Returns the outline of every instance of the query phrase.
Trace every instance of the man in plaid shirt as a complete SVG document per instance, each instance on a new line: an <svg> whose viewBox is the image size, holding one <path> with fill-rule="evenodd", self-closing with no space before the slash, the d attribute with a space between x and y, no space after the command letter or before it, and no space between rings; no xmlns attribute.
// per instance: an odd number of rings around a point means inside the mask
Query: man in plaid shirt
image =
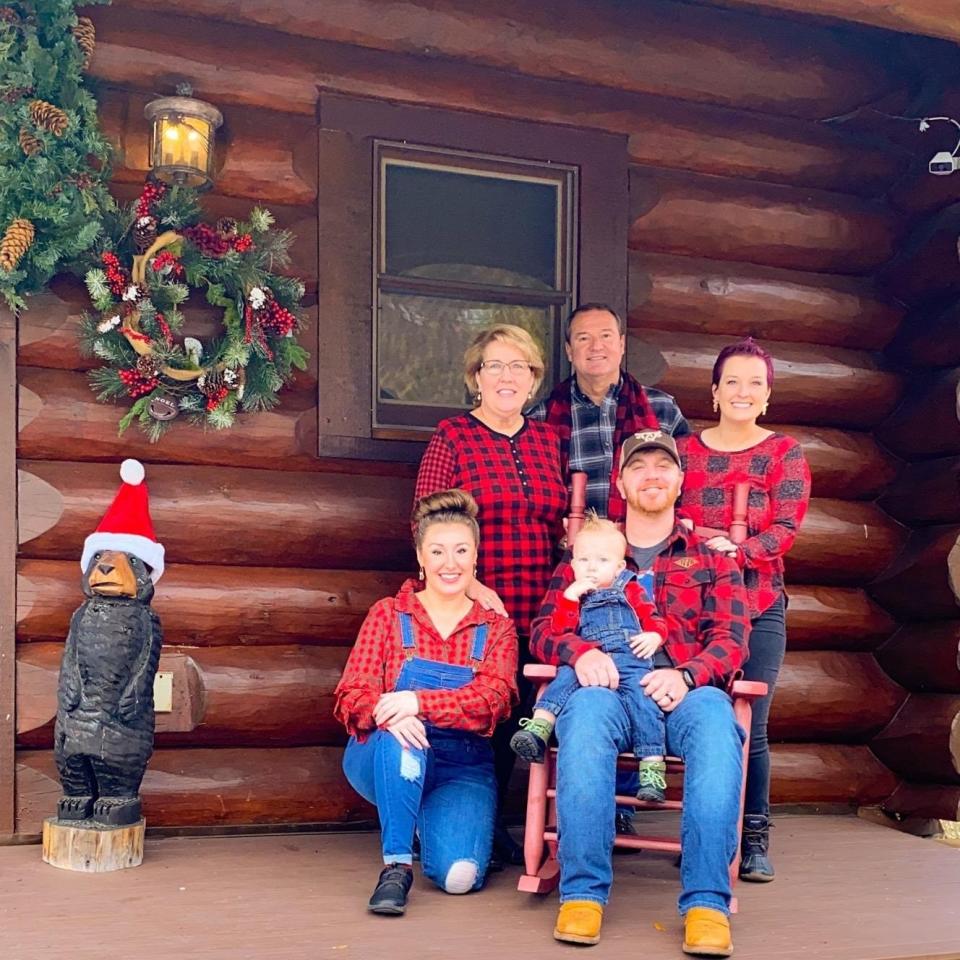
<svg viewBox="0 0 960 960"><path fill-rule="evenodd" d="M655 599L669 632L652 670L640 683L664 713L668 751L685 762L680 908L685 924L684 952L726 957L732 950L728 915L731 895L728 867L736 851L742 772L743 732L737 724L726 688L746 658L749 621L746 591L734 561L708 548L674 516L683 476L674 439L660 430L648 430L629 436L620 451L618 486L627 506L625 529L633 568L653 570ZM612 884L616 755L632 743L628 716L614 691L620 680L611 656L573 633L555 633L552 616L560 597L574 578L567 556L556 570L531 633L531 652L545 663L573 665L581 685L558 716L558 809L561 908L554 934L557 939L580 943L598 943L603 910Z"/></svg>
<svg viewBox="0 0 960 960"><path fill-rule="evenodd" d="M527 411L527 416L550 423L561 438L561 465L565 482L569 488L571 472L585 472L587 476L587 507L616 522L623 523L626 507L617 488L615 455L628 435L646 429L657 429L676 437L688 434L690 429L673 397L664 392L643 386L621 367L625 352L625 337L620 319L611 307L602 303L584 303L572 312L565 325L566 354L573 369L572 375L557 386L546 400L540 402Z"/></svg>

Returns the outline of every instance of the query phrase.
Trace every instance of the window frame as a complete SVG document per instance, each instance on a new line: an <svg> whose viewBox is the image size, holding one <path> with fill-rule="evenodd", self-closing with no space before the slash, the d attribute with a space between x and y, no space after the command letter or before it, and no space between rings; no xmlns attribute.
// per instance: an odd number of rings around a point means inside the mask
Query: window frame
<svg viewBox="0 0 960 960"><path fill-rule="evenodd" d="M427 440L383 436L383 428L374 428L373 306L375 302L377 225L374 218L375 158L374 141L379 140L475 155L577 167L580 173L571 244L579 250L578 273L570 277L573 302L605 301L624 316L627 286L628 171L627 137L605 132L421 106L412 106L321 91L318 101L318 282L318 456L417 463Z"/></svg>

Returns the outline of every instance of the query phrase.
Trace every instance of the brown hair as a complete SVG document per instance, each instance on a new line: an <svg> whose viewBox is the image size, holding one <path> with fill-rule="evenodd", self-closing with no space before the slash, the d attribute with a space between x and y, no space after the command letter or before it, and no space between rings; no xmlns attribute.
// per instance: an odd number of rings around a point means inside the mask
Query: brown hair
<svg viewBox="0 0 960 960"><path fill-rule="evenodd" d="M528 331L521 327L511 324L497 324L484 330L476 336L464 353L464 381L469 393L474 396L478 391L477 375L483 361L483 353L487 346L495 341L503 341L511 344L521 351L526 361L530 364L534 379L531 394L536 395L543 380L545 367L542 351Z"/></svg>
<svg viewBox="0 0 960 960"><path fill-rule="evenodd" d="M615 536L622 542L624 556L627 550L627 542L623 533L613 521L599 516L595 509L591 508L586 511L583 523L577 534L577 538L585 533L589 534Z"/></svg>
<svg viewBox="0 0 960 960"><path fill-rule="evenodd" d="M578 305L568 316L564 324L564 335L566 343L571 343L571 331L572 325L577 316L587 312L598 311L609 313L615 319L620 335L624 335L625 331L623 322L618 314L609 304L602 302L587 302Z"/></svg>
<svg viewBox="0 0 960 960"><path fill-rule="evenodd" d="M479 528L476 518L478 511L478 506L472 495L463 489L449 489L428 495L420 499L414 506L411 518L411 522L414 529L414 540L417 550L421 547L426 531L433 525L443 523L460 523L470 528L476 545L479 545Z"/></svg>

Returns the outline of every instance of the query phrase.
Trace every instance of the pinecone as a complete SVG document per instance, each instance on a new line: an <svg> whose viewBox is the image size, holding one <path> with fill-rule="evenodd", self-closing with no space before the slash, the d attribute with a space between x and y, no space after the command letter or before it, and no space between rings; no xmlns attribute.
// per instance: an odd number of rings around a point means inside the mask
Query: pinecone
<svg viewBox="0 0 960 960"><path fill-rule="evenodd" d="M33 156L43 151L44 146L42 141L25 128L21 128L18 139L21 148L26 156Z"/></svg>
<svg viewBox="0 0 960 960"><path fill-rule="evenodd" d="M197 381L197 387L203 395L209 398L217 396L225 386L223 372L215 368L211 368L199 377Z"/></svg>
<svg viewBox="0 0 960 960"><path fill-rule="evenodd" d="M162 364L152 355L148 354L137 357L136 365L136 369L139 374L146 379L153 379L159 375Z"/></svg>
<svg viewBox="0 0 960 960"><path fill-rule="evenodd" d="M19 87L11 87L4 90L0 96L0 100L8 103L12 103L33 92L33 88L28 86L23 86Z"/></svg>
<svg viewBox="0 0 960 960"><path fill-rule="evenodd" d="M8 273L13 271L34 240L35 232L34 225L28 220L19 218L12 221L0 242L0 270Z"/></svg>
<svg viewBox="0 0 960 960"><path fill-rule="evenodd" d="M133 234L138 253L143 254L153 243L157 239L158 225L156 219L151 216L145 216L137 219L133 230Z"/></svg>
<svg viewBox="0 0 960 960"><path fill-rule="evenodd" d="M0 20L11 24L16 25L20 23L22 19L19 14L14 8L5 6L6 7L0 7Z"/></svg>
<svg viewBox="0 0 960 960"><path fill-rule="evenodd" d="M30 114L36 126L53 133L57 137L61 137L68 125L68 117L64 112L54 105L42 100L36 99L30 103Z"/></svg>
<svg viewBox="0 0 960 960"><path fill-rule="evenodd" d="M238 226L237 222L234 218L222 217L216 221L216 229L219 234L226 238L231 238L236 236L238 232Z"/></svg>
<svg viewBox="0 0 960 960"><path fill-rule="evenodd" d="M95 47L95 28L93 23L88 17L79 17L76 26L72 28L72 32L76 39L79 47L83 54L82 68L85 70L88 66Z"/></svg>

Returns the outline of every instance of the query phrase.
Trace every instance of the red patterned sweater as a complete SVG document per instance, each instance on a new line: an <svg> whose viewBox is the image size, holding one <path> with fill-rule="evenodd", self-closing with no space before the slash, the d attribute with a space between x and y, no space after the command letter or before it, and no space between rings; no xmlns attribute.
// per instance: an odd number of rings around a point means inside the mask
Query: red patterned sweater
<svg viewBox="0 0 960 960"><path fill-rule="evenodd" d="M751 619L755 619L772 605L784 588L784 556L792 546L808 507L811 483L810 472L799 442L783 434L775 433L744 451L716 451L704 445L700 434L688 435L677 440L684 472L681 513L697 525L729 529L732 518L734 484L745 481L750 483L747 520L748 538L739 546L738 557L747 590Z"/></svg>

